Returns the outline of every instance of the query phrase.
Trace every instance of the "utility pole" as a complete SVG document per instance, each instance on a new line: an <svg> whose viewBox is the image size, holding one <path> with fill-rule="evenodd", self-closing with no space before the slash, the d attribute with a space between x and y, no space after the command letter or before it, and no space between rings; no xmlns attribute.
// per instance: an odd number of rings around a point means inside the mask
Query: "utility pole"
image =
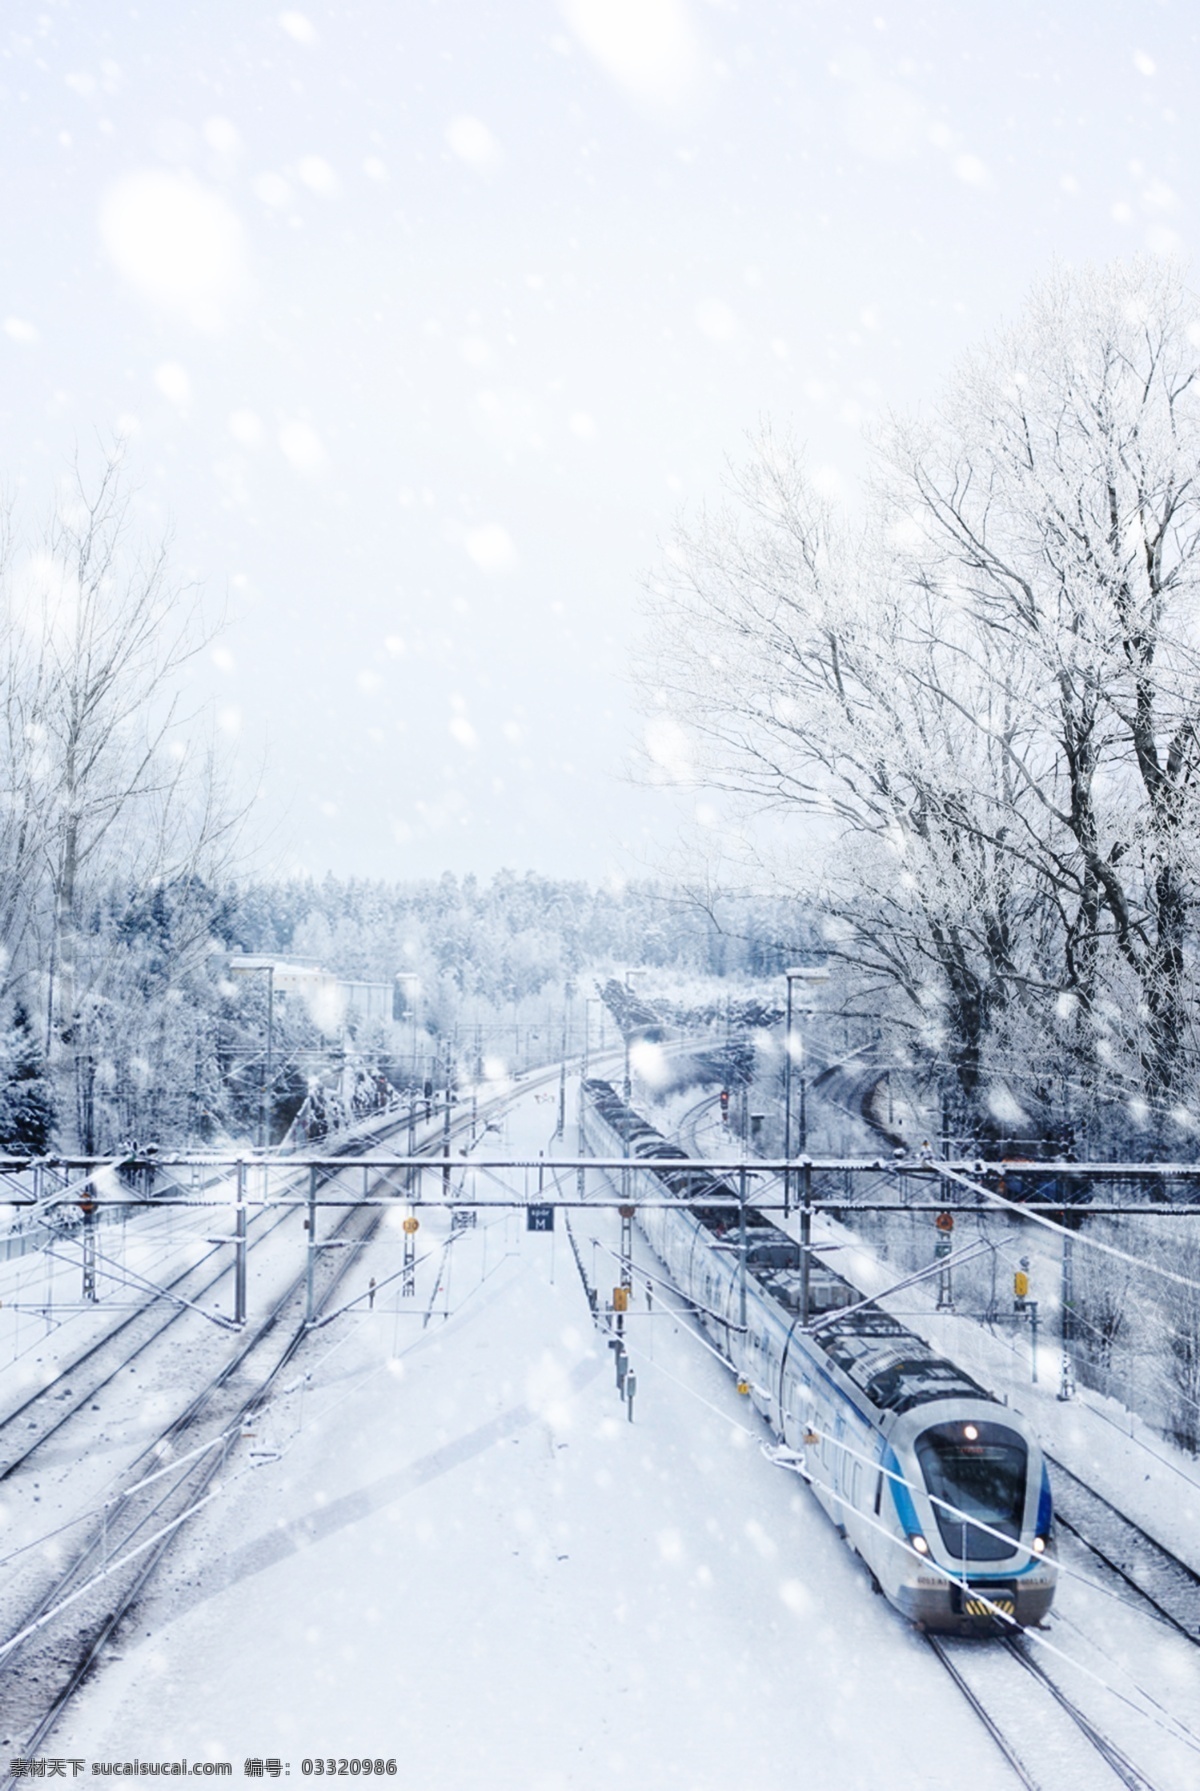
<svg viewBox="0 0 1200 1791"><path fill-rule="evenodd" d="M632 1287L632 1222L636 1208L631 1204L624 1204L619 1207L620 1222L620 1276L619 1287L623 1293L623 1304L617 1304L616 1323L618 1335L624 1331L624 1312L629 1306Z"/></svg>
<svg viewBox="0 0 1200 1791"><path fill-rule="evenodd" d="M443 1198L448 1201L450 1197L451 1187L451 1169L450 1162L451 1140L451 1093L452 1069L451 1046L447 1039L445 1074L445 1100L443 1130Z"/></svg>
<svg viewBox="0 0 1200 1791"><path fill-rule="evenodd" d="M793 986L796 981L817 982L829 980L829 970L815 966L800 966L786 969L787 1005L785 1043L784 1157L790 1161L784 1176L784 1213L789 1214L792 1202L792 1173L790 1165L792 1138L792 1091L793 1061L803 1061L803 1041L793 1028ZM801 1076L801 1106L799 1148L803 1152L807 1147L806 1081Z"/></svg>
<svg viewBox="0 0 1200 1791"><path fill-rule="evenodd" d="M632 1092L631 1073L631 1041L629 1017L627 1012L622 1029L624 1040L624 1069L623 1098L628 1106ZM625 989L632 995L634 991L631 979L637 975L643 974L643 970L636 967L627 967L624 973Z"/></svg>
<svg viewBox="0 0 1200 1791"><path fill-rule="evenodd" d="M268 1009L264 1085L261 1112L261 1132L260 1143L263 1149L269 1148L271 1127L270 1120L273 1103L273 988L275 967L273 963L267 966L268 990Z"/></svg>
<svg viewBox="0 0 1200 1791"><path fill-rule="evenodd" d="M810 1163L802 1165L802 1201L800 1235L801 1261L800 1266L801 1279L800 1296L800 1323L802 1327L808 1325L810 1305L811 1213L812 1168Z"/></svg>
<svg viewBox="0 0 1200 1791"><path fill-rule="evenodd" d="M82 1235L82 1298L84 1302L93 1303L97 1302L96 1268L96 1247L95 1228L96 1216L94 1204L84 1204Z"/></svg>
<svg viewBox="0 0 1200 1791"><path fill-rule="evenodd" d="M738 1172L739 1226L739 1323L744 1337L747 1324L747 1242L746 1201L747 1187L746 1170L743 1165Z"/></svg>
<svg viewBox="0 0 1200 1791"><path fill-rule="evenodd" d="M315 1316L314 1275L317 1244L316 1235L316 1215L317 1169L310 1165L309 1175L308 1214L307 1218L308 1248L306 1268L306 1325L312 1326Z"/></svg>
<svg viewBox="0 0 1200 1791"><path fill-rule="evenodd" d="M562 1140L565 1130L566 1096L566 1066L568 1034L567 1002L564 998L562 1037L562 1050L560 1066L557 1125L555 1136Z"/></svg>

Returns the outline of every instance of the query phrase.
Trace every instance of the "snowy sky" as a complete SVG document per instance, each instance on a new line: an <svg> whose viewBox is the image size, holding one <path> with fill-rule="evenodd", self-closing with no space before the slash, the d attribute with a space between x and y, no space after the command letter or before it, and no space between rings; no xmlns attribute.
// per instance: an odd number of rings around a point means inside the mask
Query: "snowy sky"
<svg viewBox="0 0 1200 1791"><path fill-rule="evenodd" d="M870 416L928 393L962 348L1009 315L1052 260L1191 250L1199 140L1195 8L1149 0L857 5L851 0L377 0L282 11L245 0L142 4L8 0L1 43L4 196L0 474L41 510L73 449L123 431L147 509L173 518L179 570L200 579L229 624L195 678L248 767L268 756L259 811L278 866L402 877L509 866L592 876L637 868L678 825L668 798L627 784L621 770L641 726L623 682L643 576L678 510L715 492L724 462L763 416L795 431L830 484L853 485Z"/></svg>

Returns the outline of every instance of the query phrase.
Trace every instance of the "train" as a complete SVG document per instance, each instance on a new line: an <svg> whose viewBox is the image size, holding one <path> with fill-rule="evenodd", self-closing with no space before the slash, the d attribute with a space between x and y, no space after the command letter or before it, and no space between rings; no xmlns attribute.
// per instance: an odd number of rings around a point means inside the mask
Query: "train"
<svg viewBox="0 0 1200 1791"><path fill-rule="evenodd" d="M690 1305L838 1529L866 1564L873 1584L904 1617L925 1631L980 1635L1041 1624L1052 1605L1057 1578L1050 1478L1039 1440L1025 1419L838 1274L811 1245L804 1324L801 1245L748 1202L743 1225L735 1188L674 1145L624 1102L609 1083L591 1078L581 1089L580 1128L582 1147L593 1156L654 1158L665 1167L634 1172L644 1194L674 1196L690 1205L638 1204L638 1223L675 1286Z"/></svg>

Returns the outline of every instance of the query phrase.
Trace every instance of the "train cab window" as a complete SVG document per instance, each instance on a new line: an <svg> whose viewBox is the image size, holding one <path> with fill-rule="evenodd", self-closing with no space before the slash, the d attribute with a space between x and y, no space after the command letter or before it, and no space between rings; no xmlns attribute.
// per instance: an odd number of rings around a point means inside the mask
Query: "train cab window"
<svg viewBox="0 0 1200 1791"><path fill-rule="evenodd" d="M1026 1493L1027 1447L1017 1432L998 1424L974 1421L946 1423L928 1428L916 1440L916 1453L927 1487L935 1502L933 1507L944 1547L954 1559L984 1561L1006 1559L1020 1533Z"/></svg>

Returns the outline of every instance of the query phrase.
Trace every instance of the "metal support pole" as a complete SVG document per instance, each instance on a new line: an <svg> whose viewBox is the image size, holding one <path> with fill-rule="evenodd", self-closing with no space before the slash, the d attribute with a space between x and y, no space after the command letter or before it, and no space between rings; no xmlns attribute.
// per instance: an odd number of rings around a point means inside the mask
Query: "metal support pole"
<svg viewBox="0 0 1200 1791"><path fill-rule="evenodd" d="M807 1078L802 1074L800 1078L800 1103L798 1147L801 1152L805 1152L807 1148Z"/></svg>
<svg viewBox="0 0 1200 1791"><path fill-rule="evenodd" d="M1074 1312L1073 1265L1073 1241L1069 1233L1064 1232L1062 1247L1061 1323L1061 1362L1059 1399L1065 1401L1072 1399L1077 1388L1071 1344L1075 1334Z"/></svg>
<svg viewBox="0 0 1200 1791"><path fill-rule="evenodd" d="M800 1271L801 1278L800 1293L800 1325L807 1325L809 1320L810 1298L810 1280L812 1172L811 1165L806 1163L802 1169L802 1199L800 1237L801 1256Z"/></svg>
<svg viewBox="0 0 1200 1791"><path fill-rule="evenodd" d="M273 992L274 964L259 967L266 969L268 981L268 1004L266 1049L260 1072L258 1144L260 1148L266 1148L270 1142L270 1130L268 1108L270 1095L273 1091Z"/></svg>
<svg viewBox="0 0 1200 1791"><path fill-rule="evenodd" d="M793 1005L793 980L789 975L786 979L787 989L787 1007L785 1041L785 1081L784 1156L789 1165L784 1171L784 1212L785 1218L791 1211L792 1172L790 1167L792 1119Z"/></svg>
<svg viewBox="0 0 1200 1791"><path fill-rule="evenodd" d="M95 1211L85 1211L83 1220L82 1239L82 1298L84 1302L93 1303L97 1302L96 1275L96 1245L95 1230L96 1216Z"/></svg>
<svg viewBox="0 0 1200 1791"><path fill-rule="evenodd" d="M446 1069L445 1101L443 1127L443 1153L444 1165L442 1174L443 1198L448 1201L451 1193L451 1168L450 1164L451 1142L451 1090L452 1062L449 1044L447 1048Z"/></svg>
<svg viewBox="0 0 1200 1791"><path fill-rule="evenodd" d="M621 1229L620 1234L620 1285L627 1290L632 1290L632 1224L635 1208L631 1205L625 1205L620 1208Z"/></svg>
<svg viewBox="0 0 1200 1791"><path fill-rule="evenodd" d="M310 1166L307 1226L308 1237L306 1271L306 1325L312 1326L315 1318L315 1297L314 1280L317 1243L316 1236L316 1217L317 1169Z"/></svg>
<svg viewBox="0 0 1200 1791"><path fill-rule="evenodd" d="M738 1173L739 1225L739 1322L744 1335L747 1323L747 1238L746 1215L746 1171L743 1166Z"/></svg>
<svg viewBox="0 0 1200 1791"><path fill-rule="evenodd" d="M566 1065L568 1041L568 1004L564 994L564 1003L562 1033L562 1051L560 1067L558 1109L556 1137L563 1138L565 1130L566 1102Z"/></svg>
<svg viewBox="0 0 1200 1791"><path fill-rule="evenodd" d="M632 1204L624 1204L619 1208L620 1224L620 1276L619 1287L624 1290L626 1309L629 1305L632 1286L632 1225L635 1209ZM616 1327L619 1337L624 1333L624 1312L619 1309L616 1313ZM628 1174L623 1170L623 1178L626 1194L628 1191Z"/></svg>
<svg viewBox="0 0 1200 1791"><path fill-rule="evenodd" d="M246 1166L244 1160L238 1160L236 1177L237 1199L235 1219L235 1264L234 1323L242 1326L246 1320Z"/></svg>

